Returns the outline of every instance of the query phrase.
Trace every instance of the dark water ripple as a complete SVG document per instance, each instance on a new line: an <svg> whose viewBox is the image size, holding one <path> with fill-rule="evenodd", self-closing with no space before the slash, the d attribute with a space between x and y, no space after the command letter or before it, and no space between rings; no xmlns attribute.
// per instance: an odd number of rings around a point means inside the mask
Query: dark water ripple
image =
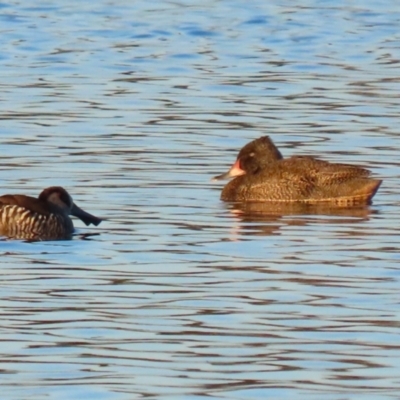
<svg viewBox="0 0 400 400"><path fill-rule="evenodd" d="M398 134L399 82L399 9L390 1L349 4L302 2L301 6L274 2L105 2L74 4L63 1L40 4L31 2L0 4L3 48L0 58L0 103L2 162L2 192L37 195L44 186L61 185L67 188L81 207L107 219L97 228L86 228L78 221L75 240L67 242L31 243L1 240L1 303L0 371L4 399L128 399L145 397L152 399L202 398L241 399L292 398L323 399L398 399L400 367L398 293L400 275L399 264ZM222 204L219 200L221 185L209 181L211 177L227 169L244 143L263 134L271 135L284 154L311 154L329 160L366 165L385 180L373 206L351 210L264 210Z"/></svg>

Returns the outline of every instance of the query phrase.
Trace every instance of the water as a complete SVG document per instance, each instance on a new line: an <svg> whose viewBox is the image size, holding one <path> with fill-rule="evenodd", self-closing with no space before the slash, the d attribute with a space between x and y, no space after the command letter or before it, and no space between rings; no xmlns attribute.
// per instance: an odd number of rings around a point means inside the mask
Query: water
<svg viewBox="0 0 400 400"><path fill-rule="evenodd" d="M400 8L392 1L337 2L329 1L278 2L208 1L164 2L100 1L96 2L36 1L1 3L0 103L2 164L0 175L2 193L38 194L43 187L63 185L83 209L108 220L91 229L76 221L78 235L71 241L29 243L1 240L1 287L0 382L3 399L32 399L202 399L395 399L400 389L399 306L399 238L398 187L399 32ZM211 177L226 170L244 143L269 133L284 155L311 154L327 160L365 165L385 180L371 207L333 213L257 215L219 202L221 183L210 182Z"/></svg>

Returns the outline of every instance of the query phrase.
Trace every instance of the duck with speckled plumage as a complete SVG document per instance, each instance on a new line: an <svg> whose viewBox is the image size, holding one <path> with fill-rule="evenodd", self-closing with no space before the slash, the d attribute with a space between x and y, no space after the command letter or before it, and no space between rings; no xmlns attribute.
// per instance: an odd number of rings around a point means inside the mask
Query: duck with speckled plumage
<svg viewBox="0 0 400 400"><path fill-rule="evenodd" d="M370 177L371 171L358 166L338 163L331 163L308 156L295 156L285 159L272 141L267 135L245 145L240 151L234 164L228 172L215 177L214 180L233 178L222 190L221 199L225 201L240 202L276 202L317 204L326 203L347 206L362 204L369 204L383 181Z"/></svg>

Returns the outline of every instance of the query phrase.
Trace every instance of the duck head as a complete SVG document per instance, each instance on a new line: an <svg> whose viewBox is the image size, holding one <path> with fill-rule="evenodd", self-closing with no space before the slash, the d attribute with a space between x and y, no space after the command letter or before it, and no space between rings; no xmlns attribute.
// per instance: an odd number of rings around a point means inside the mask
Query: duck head
<svg viewBox="0 0 400 400"><path fill-rule="evenodd" d="M92 224L98 226L102 220L86 212L79 207L73 202L72 198L64 188L60 187L50 187L43 190L39 196L39 200L49 203L56 206L62 210L68 215L73 215L81 220L87 225Z"/></svg>
<svg viewBox="0 0 400 400"><path fill-rule="evenodd" d="M256 174L270 164L283 158L281 154L272 141L268 136L264 136L253 141L245 145L240 151L235 162L228 172L221 175L216 176L212 179L213 181L218 180L227 179L247 174Z"/></svg>

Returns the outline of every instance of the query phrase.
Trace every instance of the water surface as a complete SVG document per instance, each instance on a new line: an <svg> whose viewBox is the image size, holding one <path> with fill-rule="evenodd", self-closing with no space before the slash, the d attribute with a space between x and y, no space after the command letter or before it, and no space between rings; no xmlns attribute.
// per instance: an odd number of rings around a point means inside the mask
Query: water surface
<svg viewBox="0 0 400 400"><path fill-rule="evenodd" d="M328 1L278 2L207 1L163 2L99 1L94 4L62 1L30 2L0 4L3 50L0 57L1 91L0 103L2 163L0 174L2 192L35 195L50 185L63 185L83 209L108 220L91 229L76 221L77 233L73 241L29 243L1 240L1 307L0 382L4 399L33 399L208 399L395 399L400 389L399 306L399 262L398 137L400 9L391 1L337 2ZM325 210L306 213L256 213L219 202L221 183L210 182L211 177L226 170L244 143L268 133L286 156L309 154L331 161L361 164L385 180L371 207L329 212Z"/></svg>

